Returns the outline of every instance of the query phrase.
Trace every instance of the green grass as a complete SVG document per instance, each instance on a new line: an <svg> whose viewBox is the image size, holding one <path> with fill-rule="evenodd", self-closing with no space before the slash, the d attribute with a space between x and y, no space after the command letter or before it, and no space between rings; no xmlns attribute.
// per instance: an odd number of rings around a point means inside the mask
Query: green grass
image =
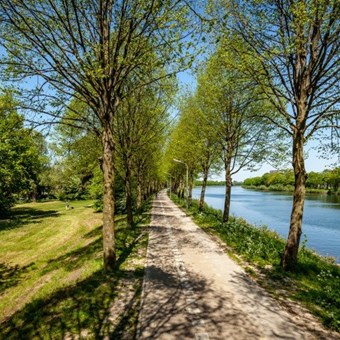
<svg viewBox="0 0 340 340"><path fill-rule="evenodd" d="M201 228L218 236L228 247L230 253L235 254L250 275L254 276L261 285L278 297L290 298L299 302L320 318L325 327L340 332L340 266L334 263L334 259L322 257L314 252L306 248L303 241L300 247L298 265L295 272L286 272L282 270L280 264L285 245L285 241L274 232L265 227L259 228L251 225L242 219L231 217L229 223L222 223L222 211L213 209L205 205L204 210L199 213L198 206L198 201L194 200L189 209L188 213ZM186 204L183 200L172 194L173 201L184 209Z"/></svg>
<svg viewBox="0 0 340 340"><path fill-rule="evenodd" d="M117 216L116 238L118 259L115 272L109 275L102 270L102 215L93 211L92 201L71 202L72 210L66 210L63 202L53 202L23 204L13 208L9 219L0 221L0 339L15 339L80 337L101 338L107 336L111 338L133 337L135 330L141 290L147 235L139 225L148 223L148 217L140 216L134 230L126 230L125 216ZM120 300L124 301L123 307L115 307Z"/></svg>

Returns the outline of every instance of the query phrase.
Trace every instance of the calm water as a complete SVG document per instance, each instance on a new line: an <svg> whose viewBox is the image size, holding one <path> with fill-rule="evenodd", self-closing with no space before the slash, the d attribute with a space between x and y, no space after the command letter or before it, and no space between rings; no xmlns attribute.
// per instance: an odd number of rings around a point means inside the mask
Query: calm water
<svg viewBox="0 0 340 340"><path fill-rule="evenodd" d="M337 262L340 263L340 196L314 195L307 195L305 203L303 223L303 234L301 240L303 240L306 234L308 248L315 249L319 254L336 257ZM259 226L266 225L273 230L285 238L288 234L291 209L292 205L292 196L288 194L263 192L244 189L238 186L232 188L231 205L231 214L245 219L249 222ZM212 186L207 188L206 193L206 203L214 208L223 210L224 204L224 192L225 188L222 186ZM201 187L198 187L193 189L193 198L199 198Z"/></svg>

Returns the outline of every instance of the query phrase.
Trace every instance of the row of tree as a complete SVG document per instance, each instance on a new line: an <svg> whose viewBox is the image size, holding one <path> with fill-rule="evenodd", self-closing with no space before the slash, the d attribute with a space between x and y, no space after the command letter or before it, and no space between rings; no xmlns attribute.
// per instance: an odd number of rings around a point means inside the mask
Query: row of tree
<svg viewBox="0 0 340 340"><path fill-rule="evenodd" d="M190 37L197 27L194 19L191 15L191 1L125 0L121 1L105 0L91 0L69 1L53 0L45 1L5 0L0 2L0 42L6 53L1 63L4 79L19 84L18 97L20 109L26 111L26 119L36 125L64 124L94 135L101 144L100 160L103 182L103 253L105 270L113 270L116 260L114 219L115 211L115 179L120 169L128 194L132 180L131 167L135 169L137 185L146 175L154 176L151 182L155 184L157 171L149 165L158 162L156 146L148 141L150 136L146 133L137 136L135 131L151 130L156 136L158 130L155 126L163 112L168 90L167 82L179 71L189 66L193 57L187 53L196 47ZM25 81L29 81L32 86L25 86ZM139 199L142 192L138 189Z"/></svg>
<svg viewBox="0 0 340 340"><path fill-rule="evenodd" d="M288 187L292 187L294 184L294 174L292 170L286 170L284 171L275 171L266 173L260 177L254 177L245 179L243 183L244 187L262 187L269 188L276 186L281 188ZM335 193L338 191L340 183L340 168L338 167L331 170L325 170L322 172L312 172L308 173L306 184L306 188L317 189L324 189Z"/></svg>
<svg viewBox="0 0 340 340"><path fill-rule="evenodd" d="M68 122L72 116L71 112L66 113L62 123L54 131L48 152L46 142L42 134L23 126L24 117L17 113L13 95L9 92L3 94L0 101L1 119L0 131L1 135L1 163L0 167L1 181L0 191L1 215L6 214L11 206L19 200L33 200L49 198L56 198L62 200L93 198L97 200L98 208L102 208L103 190L102 184L100 140L96 134L86 131ZM140 210L144 201L156 188L158 163L161 157L161 150L168 124L167 102L171 97L172 85L163 83L162 94L156 92L156 87L138 91L138 99L132 96L128 98L126 105L120 107L115 122L115 142L117 149L115 162L117 171L117 179L115 183L115 194L116 210L127 213L128 226L133 227L133 213ZM78 103L72 103L74 108ZM163 96L165 90L169 92Z"/></svg>
<svg viewBox="0 0 340 340"><path fill-rule="evenodd" d="M217 48L197 77L198 85L196 91L183 104L178 124L173 132L166 156L169 172L174 180L174 189L181 190L185 179L183 166L172 162L173 158L184 161L189 171L189 184L195 173L201 172L205 184L209 167L221 158L226 176L226 197L223 218L227 222L229 215L231 178L240 168L257 164L263 159L271 157L270 161L281 160L285 154L290 155L293 168L294 195L289 232L282 263L284 269L291 270L296 267L301 232L307 173L305 169L304 145L313 137L338 155L340 150L337 141L340 128L338 123L339 115L338 69L339 55L339 3L335 1L277 1L271 2L261 1L252 2L248 1L211 2L208 13L212 21L213 38L217 43ZM183 131L189 131L187 138ZM204 195L203 183L201 201ZM289 147L288 153L285 145Z"/></svg>
<svg viewBox="0 0 340 340"><path fill-rule="evenodd" d="M66 127L63 135L72 140L72 145L101 145L98 155L103 183L103 240L104 268L112 270L116 261L114 219L117 176L124 182L129 224L133 224L129 207L133 199L133 186L136 191L136 205L140 205L143 192L157 187L160 179L170 175L176 190L183 191L187 171L191 189L195 174L201 172L205 183L210 170L224 168L226 175L226 199L223 220L228 221L232 176L243 167L253 167L276 150L273 160L282 158L277 155L286 151L277 141L284 142L289 139L294 173L294 201L289 235L283 259L284 269L292 269L296 265L302 222L305 189L307 176L304 164L304 144L323 129L329 134L329 146L337 148L332 139L338 133L339 101L337 67L339 59L339 5L337 0L308 2L303 0L285 1L207 1L198 3L190 0L81 0L77 1L59 0L1 0L0 5L0 43L5 52L1 63L3 80L19 85L16 94L17 106L24 112L27 121L40 126L59 124ZM180 106L181 115L169 141L165 141L167 121L166 112L174 90L173 75L190 67L198 51L217 46L206 62L199 68L196 93L186 95ZM62 164L63 172L74 163L70 161ZM67 156L75 156L74 148L70 149ZM93 174L84 172L84 180ZM207 45L201 37L209 37ZM186 164L174 163L173 158Z"/></svg>
<svg viewBox="0 0 340 340"><path fill-rule="evenodd" d="M196 92L183 99L179 121L170 138L170 142L165 156L166 162L169 166L169 171L175 179L180 179L179 175L183 173L183 167L173 162L173 159L185 160L189 171L189 194L190 198L195 175L202 174L203 179L200 203L199 208L203 209L205 189L207 184L209 172L225 170L226 194L223 221L227 222L229 217L232 176L243 168L251 168L258 166L271 149L275 147L274 143L277 132L269 121L264 120L265 115L275 115L267 100L259 101L260 89L250 78L245 76L239 69L241 65L237 56L233 51L226 51L231 39L224 38L217 50L209 59L198 75ZM183 193L184 180L174 180L174 190L180 189Z"/></svg>

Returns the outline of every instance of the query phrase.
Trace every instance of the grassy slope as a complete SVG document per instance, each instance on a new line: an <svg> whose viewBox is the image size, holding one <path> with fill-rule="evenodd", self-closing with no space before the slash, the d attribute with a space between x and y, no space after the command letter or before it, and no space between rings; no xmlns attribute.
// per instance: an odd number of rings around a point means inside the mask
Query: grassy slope
<svg viewBox="0 0 340 340"><path fill-rule="evenodd" d="M216 235L227 245L231 255L236 254L238 259L248 272L264 287L279 298L290 298L300 302L322 320L323 324L333 330L340 332L340 266L335 264L332 259L324 258L305 248L304 244L300 247L298 269L293 273L285 272L281 269L280 260L284 250L285 241L274 232L264 228L253 227L243 220L231 218L228 224L221 223L222 217L222 212L205 206L203 213L198 212L198 201L194 200L188 212L197 224L208 232ZM171 198L185 210L185 200L180 200L173 194Z"/></svg>
<svg viewBox="0 0 340 340"><path fill-rule="evenodd" d="M109 275L102 272L102 259L101 214L95 213L90 206L91 201L80 201L71 203L73 209L67 210L62 202L33 203L16 206L10 219L0 221L0 338L58 338L78 336L100 337L108 336L130 337L135 331L135 320L139 302L143 270L143 261L147 240L146 234L142 233L142 228L137 227L132 231L126 232L124 218L117 217L118 222L117 233L118 260L116 273ZM123 307L119 307L118 300L124 301Z"/></svg>

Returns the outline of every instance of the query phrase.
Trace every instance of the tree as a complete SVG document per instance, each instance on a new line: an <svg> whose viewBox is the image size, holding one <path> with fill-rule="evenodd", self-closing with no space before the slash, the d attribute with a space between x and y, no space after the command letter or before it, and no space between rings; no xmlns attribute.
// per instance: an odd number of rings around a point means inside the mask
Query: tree
<svg viewBox="0 0 340 340"><path fill-rule="evenodd" d="M327 1L322 0L312 1L297 0L291 1L276 0L272 2L261 1L257 2L244 1L234 1L230 8L234 20L229 19L228 26L242 38L247 48L247 54L252 56L254 63L247 63L247 73L261 88L266 97L275 106L281 117L279 121L274 117L268 118L289 135L292 141L292 160L295 178L293 202L289 233L283 258L283 269L292 270L296 267L302 226L305 187L307 176L304 159L304 145L317 131L339 131L339 80L338 76L339 50L339 2L335 0ZM238 55L241 59L246 60L243 51Z"/></svg>
<svg viewBox="0 0 340 340"><path fill-rule="evenodd" d="M37 190L38 180L39 173L46 163L43 137L37 132L25 128L23 124L24 118L15 111L15 103L12 94L8 92L4 92L0 97L0 215L7 213L9 208L15 203L16 199L19 195L28 196L35 199Z"/></svg>
<svg viewBox="0 0 340 340"><path fill-rule="evenodd" d="M308 178L306 182L306 187L318 189L319 187L320 189L323 184L322 181L323 177L321 173L314 172L310 172L308 175Z"/></svg>
<svg viewBox="0 0 340 340"><path fill-rule="evenodd" d="M29 136L27 136L28 140L26 141L27 145L30 145L29 150L25 157L31 161L25 163L25 172L29 178L28 185L20 194L24 199L36 201L38 199L43 197L44 193L44 186L42 182L42 175L49 166L49 161L47 144L44 136L40 132L30 129L26 129Z"/></svg>
<svg viewBox="0 0 340 340"><path fill-rule="evenodd" d="M180 108L180 115L178 120L173 128L169 137L169 141L164 155L165 171L171 175L174 179L173 183L175 190L179 196L183 197L186 196L187 200L191 201L194 176L198 173L200 168L199 159L202 154L201 134L200 133L195 125L196 112L196 107L193 102L193 98L187 98L182 101ZM187 166L188 168L188 179L187 176ZM174 159L178 160L181 162L174 161Z"/></svg>
<svg viewBox="0 0 340 340"><path fill-rule="evenodd" d="M210 129L217 131L224 165L226 186L223 221L228 222L229 218L232 180L232 176L245 167L251 168L261 162L264 157L273 146L271 142L273 133L272 128L269 124L265 124L263 116L273 112L272 107L266 102L259 103L260 90L249 77L245 77L238 69L242 67L239 63L236 54L231 51L226 51L227 38L220 43L220 47L209 59L205 70L198 79L198 97L203 98L206 104L206 124L211 125Z"/></svg>
<svg viewBox="0 0 340 340"><path fill-rule="evenodd" d="M188 160L188 152L193 156L189 157L192 161L191 164L195 164L196 172L202 175L203 178L199 203L199 210L203 209L205 197L205 192L210 171L216 172L220 170L221 164L221 149L218 142L218 132L213 125L212 127L207 121L208 112L209 108L203 98L196 92L192 95L184 97L181 109L181 119L178 127L183 126L179 134L180 140L186 146L182 149L187 153L184 155L175 155L176 158L184 159Z"/></svg>
<svg viewBox="0 0 340 340"><path fill-rule="evenodd" d="M326 170L322 173L323 181L326 183L327 187L333 189L334 193L335 193L338 191L340 183L340 167L338 167L331 170Z"/></svg>
<svg viewBox="0 0 340 340"><path fill-rule="evenodd" d="M101 155L100 141L97 135L90 131L85 131L81 128L65 124L61 124L56 127L53 139L54 143L51 144L51 148L54 153L54 162L50 168L46 178L50 177L50 183L55 192L55 194L59 199L66 200L82 199L88 196L88 188L95 173L97 168L99 169L99 159ZM65 117L65 120L70 119L71 113Z"/></svg>
<svg viewBox="0 0 340 340"><path fill-rule="evenodd" d="M188 36L187 7L182 1L120 0L82 0L78 1L52 0L16 0L5 0L0 2L1 28L1 41L7 52L8 60L4 62L13 81L36 77L38 85L32 90L27 92L21 107L43 115L43 117L31 117L31 121L42 123L58 123L62 119L65 105L72 109L68 104L75 98L89 108L88 112L73 111L76 115L70 122L76 122L96 131L100 138L102 146L102 165L104 191L103 202L103 248L104 266L106 270L113 270L116 258L114 228L115 135L112 130L117 109L128 94L123 91L127 79L131 79L141 67L151 75L146 85L138 82L138 87L144 86L158 80L159 72L154 79L155 70L160 67L167 70L161 77L166 77L187 66L187 56L184 52L183 41ZM157 58L148 58L156 53ZM179 62L172 68L174 61Z"/></svg>
<svg viewBox="0 0 340 340"><path fill-rule="evenodd" d="M143 173L147 168L141 169L141 158L145 159L145 156L152 158L152 153L156 151L154 144L159 145L158 140L162 140L167 122L167 111L173 90L172 80L164 80L147 88L141 87L125 100L118 111L116 117L114 128L116 139L118 163L117 164L118 171L125 182L127 222L129 227L133 227L133 178L136 177L137 187L137 209L141 209L142 199Z"/></svg>

